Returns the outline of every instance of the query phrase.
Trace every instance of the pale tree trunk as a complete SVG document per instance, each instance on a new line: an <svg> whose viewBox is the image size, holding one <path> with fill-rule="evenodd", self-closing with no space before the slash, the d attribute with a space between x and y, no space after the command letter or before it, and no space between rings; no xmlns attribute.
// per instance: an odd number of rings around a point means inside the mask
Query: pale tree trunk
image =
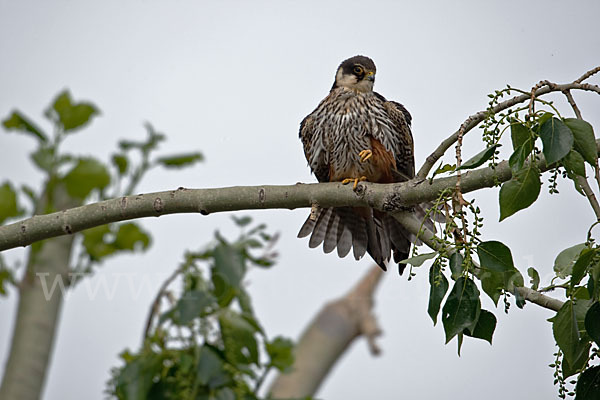
<svg viewBox="0 0 600 400"><path fill-rule="evenodd" d="M47 373L63 301L62 284L68 285L69 262L74 238L73 234L44 241L40 250L35 251L30 247L26 271L18 287L19 302L9 355L0 389L0 399L13 400L40 399ZM53 191L53 206L59 210L81 205L68 196L62 186L56 186ZM37 207L39 212L44 209L45 203Z"/></svg>
<svg viewBox="0 0 600 400"><path fill-rule="evenodd" d="M367 339L371 352L376 355L381 352L375 343L375 337L381 333L376 320L372 313L373 301L373 295L383 274L379 266L374 266L367 273L348 294L325 305L305 330L295 348L295 359L292 372L287 374L280 374L274 381L270 389L270 395L274 398L301 398L314 395L335 364L346 351L354 340L362 336Z"/></svg>

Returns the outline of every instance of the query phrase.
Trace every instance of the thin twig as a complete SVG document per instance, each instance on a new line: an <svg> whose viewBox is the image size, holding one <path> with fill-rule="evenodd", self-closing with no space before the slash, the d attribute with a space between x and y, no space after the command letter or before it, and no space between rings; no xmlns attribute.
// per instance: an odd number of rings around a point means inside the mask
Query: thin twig
<svg viewBox="0 0 600 400"><path fill-rule="evenodd" d="M581 77L574 81L576 83L580 83L597 73L600 72L600 66L598 66L588 71L581 76Z"/></svg>
<svg viewBox="0 0 600 400"><path fill-rule="evenodd" d="M167 295L166 289L183 270L185 266L181 266L175 270L161 286L153 302L148 316L143 338L145 340L148 336L150 332L154 318L160 309L160 302L163 296Z"/></svg>
<svg viewBox="0 0 600 400"><path fill-rule="evenodd" d="M588 200L596 216L597 220L600 220L600 205L597 199L586 178L581 176L577 176L577 183L579 184Z"/></svg>
<svg viewBox="0 0 600 400"><path fill-rule="evenodd" d="M272 366L268 365L270 366L267 366L256 381L254 389L254 392L257 393L260 389L266 378L268 374L272 369Z"/></svg>
<svg viewBox="0 0 600 400"><path fill-rule="evenodd" d="M569 104L570 104L575 114L578 119L583 119L580 111L570 91L571 90L564 90L563 92L565 95Z"/></svg>
<svg viewBox="0 0 600 400"><path fill-rule="evenodd" d="M534 115L534 110L535 100L537 96L536 94L538 90L545 86L552 88L552 84L549 81L545 80L539 82L531 89L530 94L528 110L529 110L529 115L532 116Z"/></svg>
<svg viewBox="0 0 600 400"><path fill-rule="evenodd" d="M462 238L460 238L457 231L455 231L456 240L459 241L466 240L467 236L467 226L463 210L464 201L461 190L461 182L462 172L460 169L462 161L462 156L461 152L464 133L466 128L465 123L460 127L456 145L456 181L455 190L453 196L453 212L461 217L463 231Z"/></svg>
<svg viewBox="0 0 600 400"><path fill-rule="evenodd" d="M530 99L530 94L524 94L519 96L514 97L496 105L490 110L486 110L480 111L468 117L460 126L465 128L462 137L484 120L487 116L489 111L496 114L517 104L522 103ZM535 96L539 97L548 93L559 91L572 90L578 90L591 91L600 94L600 87L596 85L580 83L583 80L597 72L600 68L599 67L585 74L578 80L572 83L562 84L552 84L552 87L546 85L535 91ZM418 181L424 180L427 175L437 162L445 153L457 140L459 135L460 129L459 129L441 143L434 152L429 155L418 172L415 179Z"/></svg>
<svg viewBox="0 0 600 400"><path fill-rule="evenodd" d="M432 249L437 251L450 257L456 250L448 245L441 244L432 231L426 228L422 228L420 223L411 211L399 211L393 214L395 219L401 223L407 230L415 235L419 232L419 238L428 246ZM523 298L535 304L554 311L558 311L563 305L562 301L544 295L532 289L524 287L517 287L515 288ZM478 267L476 263L474 264Z"/></svg>
<svg viewBox="0 0 600 400"><path fill-rule="evenodd" d="M595 194L591 188L585 176L577 176L577 182L582 189L590 204L595 214L598 221L600 221L600 205ZM565 89L563 92L572 108L578 119L583 120L582 115L570 91ZM596 165L594 166L596 182L597 181L600 189L600 182L598 170L598 164L596 160Z"/></svg>
<svg viewBox="0 0 600 400"><path fill-rule="evenodd" d="M598 162L598 159L596 159L596 162L594 168L595 174L595 179L597 183L599 190L600 188L600 166Z"/></svg>

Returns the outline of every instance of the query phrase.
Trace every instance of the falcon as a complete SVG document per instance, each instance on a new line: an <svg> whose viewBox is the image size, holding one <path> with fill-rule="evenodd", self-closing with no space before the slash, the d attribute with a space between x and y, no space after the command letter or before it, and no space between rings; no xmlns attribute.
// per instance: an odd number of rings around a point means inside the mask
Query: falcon
<svg viewBox="0 0 600 400"><path fill-rule="evenodd" d="M415 171L413 140L411 130L411 115L402 104L387 99L373 90L376 72L376 66L370 58L358 55L343 61L337 69L333 86L330 91L313 112L302 120L299 134L309 166L319 182L333 182L352 183L355 190L359 181L382 183L404 182L414 177ZM392 254L401 275L406 264L398 263L408 257L411 243L415 239L391 215L368 207L332 207L328 208L318 208L308 218L300 230L298 237L310 236L309 247L314 248L322 244L325 254L337 249L338 257L345 257L352 249L355 260L359 260L367 252L384 271Z"/></svg>

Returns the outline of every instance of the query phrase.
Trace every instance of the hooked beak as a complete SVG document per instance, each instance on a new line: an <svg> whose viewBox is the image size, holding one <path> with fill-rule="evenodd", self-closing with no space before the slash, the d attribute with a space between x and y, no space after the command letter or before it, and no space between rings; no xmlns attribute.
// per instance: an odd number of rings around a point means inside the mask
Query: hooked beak
<svg viewBox="0 0 600 400"><path fill-rule="evenodd" d="M371 71L367 72L367 73L365 77L368 81L374 82L375 78L375 76L374 72Z"/></svg>

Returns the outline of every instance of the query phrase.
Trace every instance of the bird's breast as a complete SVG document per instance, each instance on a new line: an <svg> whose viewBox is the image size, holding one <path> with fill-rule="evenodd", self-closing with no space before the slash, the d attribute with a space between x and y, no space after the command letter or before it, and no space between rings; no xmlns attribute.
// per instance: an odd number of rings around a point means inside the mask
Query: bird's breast
<svg viewBox="0 0 600 400"><path fill-rule="evenodd" d="M316 127L323 141L322 147L326 153L326 159L330 168L330 180L337 181L347 178L366 176L369 181L376 182L386 181L391 178L390 173L391 164L394 163L394 153L380 138L390 134L386 131L386 114L382 106L361 95L347 95L340 96L326 103L322 109L317 111L315 118ZM362 150L371 150L374 155L366 162L361 162L359 154Z"/></svg>

